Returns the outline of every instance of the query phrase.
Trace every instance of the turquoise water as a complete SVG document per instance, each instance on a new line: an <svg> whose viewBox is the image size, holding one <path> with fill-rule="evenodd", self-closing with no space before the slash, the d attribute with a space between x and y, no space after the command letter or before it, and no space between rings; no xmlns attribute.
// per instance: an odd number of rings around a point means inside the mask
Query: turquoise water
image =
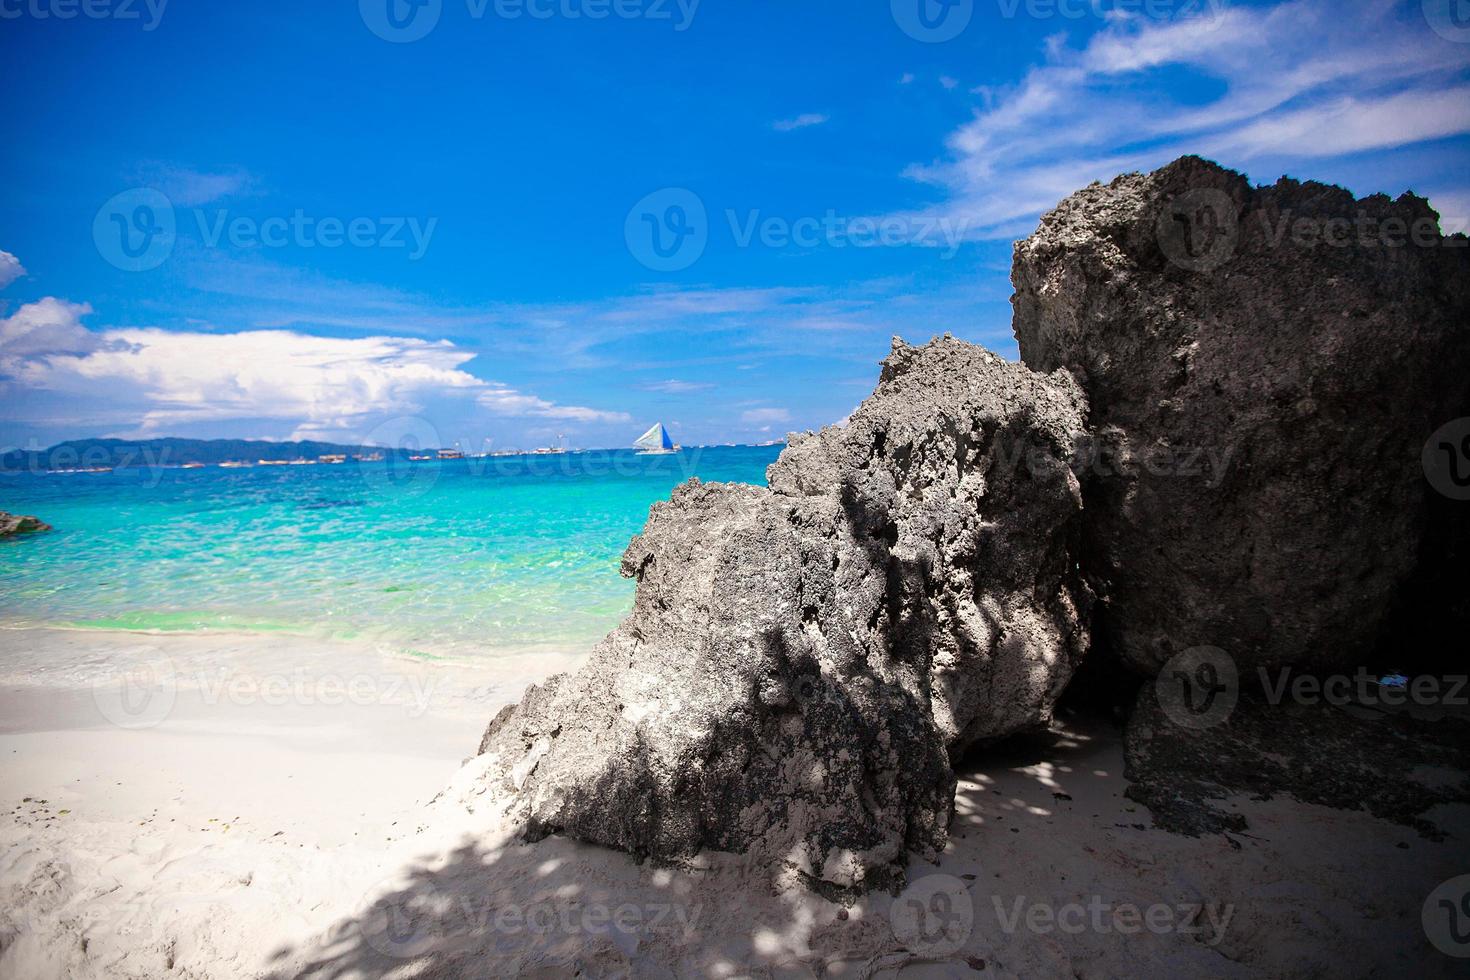
<svg viewBox="0 0 1470 980"><path fill-rule="evenodd" d="M664 457L615 452L413 463L377 463L225 469L137 469L95 474L0 473L0 510L37 515L56 530L0 543L0 624L165 631L276 631L375 641L403 652L434 656L450 653L486 654L546 646L587 649L630 609L633 583L618 574L620 554L647 518L648 508L688 477L759 484L781 447L711 447Z"/></svg>

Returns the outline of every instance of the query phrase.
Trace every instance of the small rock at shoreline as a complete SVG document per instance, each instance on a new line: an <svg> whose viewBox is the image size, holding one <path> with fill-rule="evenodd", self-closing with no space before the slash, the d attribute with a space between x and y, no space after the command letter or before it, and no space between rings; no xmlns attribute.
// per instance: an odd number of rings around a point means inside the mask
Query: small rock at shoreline
<svg viewBox="0 0 1470 980"><path fill-rule="evenodd" d="M0 511L0 538L29 533L51 530L51 526L33 516L17 515L6 512Z"/></svg>

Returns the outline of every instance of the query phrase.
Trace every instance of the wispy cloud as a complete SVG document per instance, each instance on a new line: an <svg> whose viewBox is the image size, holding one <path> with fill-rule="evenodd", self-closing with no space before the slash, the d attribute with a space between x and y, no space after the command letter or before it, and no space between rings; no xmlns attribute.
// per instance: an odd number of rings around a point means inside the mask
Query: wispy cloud
<svg viewBox="0 0 1470 980"><path fill-rule="evenodd" d="M741 416L741 421L748 424L756 425L770 423L785 423L791 420L791 412L784 408L761 408L744 411Z"/></svg>
<svg viewBox="0 0 1470 980"><path fill-rule="evenodd" d="M973 236L1001 238L1029 232L1035 217L1074 190L1123 171L1151 169L1185 153L1198 153L1237 167L1282 167L1300 161L1386 150L1470 132L1470 46L1442 42L1416 13L1388 0L1346 5L1320 0L1296 0L1268 7L1221 6L1199 16L1164 22L1135 16L1113 18L1076 49L1059 37L1048 42L1039 64L1011 89L985 89L973 119L947 137L945 159L909 168L907 176L940 189L943 201L904 216L941 216L967 222ZM1205 84L1219 93L1205 102L1181 98L1181 77Z"/></svg>
<svg viewBox="0 0 1470 980"><path fill-rule="evenodd" d="M772 128L779 132L788 132L804 128L825 124L829 119L828 115L817 113L804 113L793 118L772 122Z"/></svg>
<svg viewBox="0 0 1470 980"><path fill-rule="evenodd" d="M631 369L675 373L699 358L743 362L758 354L786 354L871 360L870 351L857 352L850 341L857 335L925 334L974 320L975 288L967 283L938 286L901 277L814 285L649 287L636 292L572 302L448 305L392 287L336 280L252 258L188 255L174 259L183 279L168 308L158 307L153 313L186 317L200 307L211 309L213 321L245 328L449 338L465 349L514 360L524 369L557 374ZM628 350L657 351L666 345L634 342L668 335L684 351L691 337L718 338L718 351L672 355L666 360L629 360ZM1008 290L984 298L1004 302Z"/></svg>
<svg viewBox="0 0 1470 980"><path fill-rule="evenodd" d="M175 206L194 207L210 204L232 196L253 192L257 184L256 179L246 171L236 168L214 171L206 171L180 165L160 162L149 162L140 167L136 176L139 181L154 187L166 195Z"/></svg>
<svg viewBox="0 0 1470 980"><path fill-rule="evenodd" d="M0 250L0 289L4 288L26 273L26 271L16 256L4 250Z"/></svg>
<svg viewBox="0 0 1470 980"><path fill-rule="evenodd" d="M476 397L478 404L492 414L522 418L545 418L584 422L631 422L631 416L625 412L603 411L580 406L562 405L532 395L528 395L496 382L490 382Z"/></svg>
<svg viewBox="0 0 1470 980"><path fill-rule="evenodd" d="M708 383L699 383L672 379L663 381L641 384L637 386L640 390L665 394L683 394L713 389L715 385Z"/></svg>

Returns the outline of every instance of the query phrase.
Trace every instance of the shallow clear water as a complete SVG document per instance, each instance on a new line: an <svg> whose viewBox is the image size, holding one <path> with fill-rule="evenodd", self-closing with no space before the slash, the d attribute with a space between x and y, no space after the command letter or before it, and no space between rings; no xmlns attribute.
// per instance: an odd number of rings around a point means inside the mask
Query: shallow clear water
<svg viewBox="0 0 1470 980"><path fill-rule="evenodd" d="M375 641L412 654L479 653L544 646L587 649L630 609L633 584L617 572L622 551L647 518L648 509L686 478L764 484L764 471L781 447L712 447L664 457L611 452L435 462L192 469L135 469L96 474L0 474L0 510L39 516L56 530L0 543L0 623L166 631L229 630L299 632Z"/></svg>

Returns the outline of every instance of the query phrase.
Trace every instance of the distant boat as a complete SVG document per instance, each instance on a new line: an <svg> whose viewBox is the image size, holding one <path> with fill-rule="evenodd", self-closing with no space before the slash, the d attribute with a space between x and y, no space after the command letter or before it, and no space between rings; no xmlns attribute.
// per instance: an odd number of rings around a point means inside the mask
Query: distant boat
<svg viewBox="0 0 1470 980"><path fill-rule="evenodd" d="M677 453L680 447L674 443L661 422L656 424L635 441L634 446L639 450L638 455L660 455Z"/></svg>
<svg viewBox="0 0 1470 980"><path fill-rule="evenodd" d="M218 464L222 468L248 468L254 465L247 462L241 461L224 461Z"/></svg>

